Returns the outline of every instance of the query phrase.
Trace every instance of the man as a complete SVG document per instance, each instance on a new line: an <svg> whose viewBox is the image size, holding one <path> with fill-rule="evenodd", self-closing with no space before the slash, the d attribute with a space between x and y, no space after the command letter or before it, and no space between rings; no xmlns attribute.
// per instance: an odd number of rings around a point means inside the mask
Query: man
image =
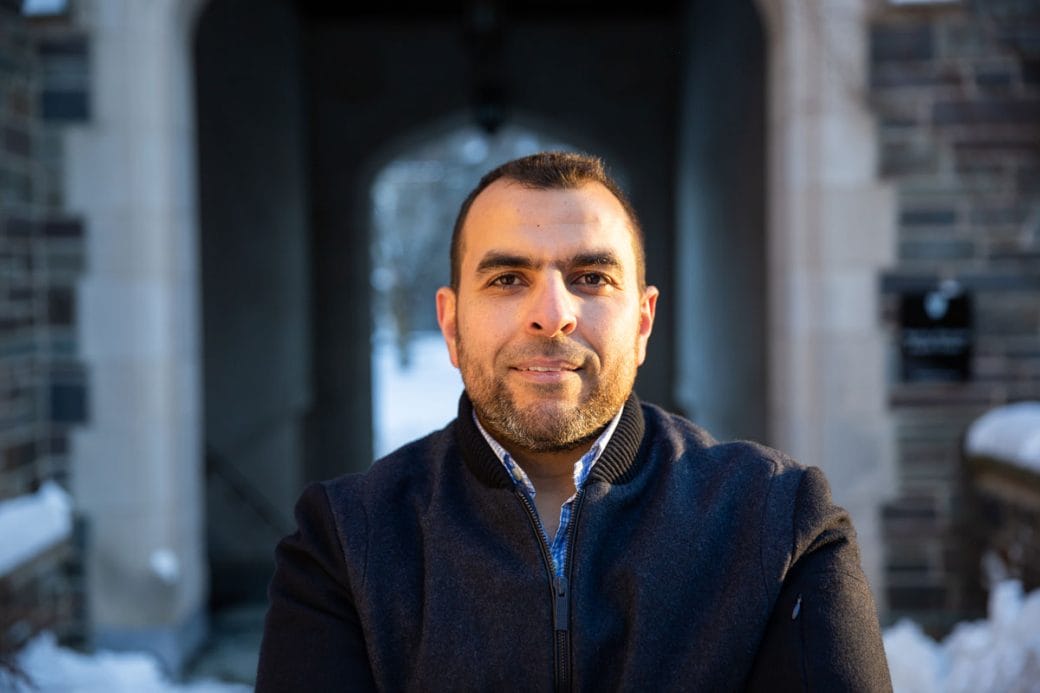
<svg viewBox="0 0 1040 693"><path fill-rule="evenodd" d="M258 674L259 691L306 690L887 690L891 687L873 603L846 512L832 504L823 474L751 442L720 444L691 423L638 400L631 390L653 326L658 290L645 284L642 234L633 210L597 158L547 152L510 162L487 174L462 206L452 238L452 285L437 291L437 315L453 364L460 369L465 387L454 422L380 460L365 474L347 476L306 489L297 507L298 531L279 544Z"/></svg>

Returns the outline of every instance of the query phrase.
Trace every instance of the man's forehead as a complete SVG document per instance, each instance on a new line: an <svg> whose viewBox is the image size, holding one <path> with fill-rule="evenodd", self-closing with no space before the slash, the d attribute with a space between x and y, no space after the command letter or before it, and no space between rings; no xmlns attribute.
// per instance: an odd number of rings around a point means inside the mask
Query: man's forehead
<svg viewBox="0 0 1040 693"><path fill-rule="evenodd" d="M511 180L501 179L488 186L474 201L467 216L460 238L460 248L465 258L472 249L481 255L488 246L506 246L513 242L542 240L560 244L594 244L601 247L617 244L620 254L627 254L623 248L631 246L632 230L625 210L610 191L598 182L590 182L578 188L550 189L533 189Z"/></svg>
<svg viewBox="0 0 1040 693"><path fill-rule="evenodd" d="M483 217L491 217L513 219L551 217L562 222L583 223L620 219L627 224L627 214L619 201L607 188L598 182L592 180L576 188L532 188L514 180L503 178L493 182L475 198L467 216L467 223L481 221Z"/></svg>

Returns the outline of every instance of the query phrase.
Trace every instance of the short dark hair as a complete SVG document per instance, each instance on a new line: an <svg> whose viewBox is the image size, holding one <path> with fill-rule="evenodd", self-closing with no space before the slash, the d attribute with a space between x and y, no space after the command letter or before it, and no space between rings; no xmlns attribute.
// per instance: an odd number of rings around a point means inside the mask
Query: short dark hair
<svg viewBox="0 0 1040 693"><path fill-rule="evenodd" d="M636 257L638 281L640 290L645 289L645 253L643 232L636 214L629 200L615 180L607 174L603 161L598 157L577 153L557 151L549 151L518 158L501 165L484 175L476 186L463 201L453 228L450 250L451 274L451 288L457 291L460 279L461 247L461 232L471 207L477 196L496 180L503 179L514 181L527 188L541 190L578 189L587 183L599 183L608 189L620 203L628 218Z"/></svg>

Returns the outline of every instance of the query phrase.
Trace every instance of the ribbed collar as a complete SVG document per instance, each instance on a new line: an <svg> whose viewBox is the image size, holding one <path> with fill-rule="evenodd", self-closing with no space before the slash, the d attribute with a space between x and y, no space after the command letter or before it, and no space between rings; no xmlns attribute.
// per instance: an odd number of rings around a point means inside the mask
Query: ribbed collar
<svg viewBox="0 0 1040 693"><path fill-rule="evenodd" d="M588 479L605 481L614 484L624 483L631 478L644 432L645 425L639 400L633 392L625 403L619 422L605 449L589 474ZM456 439L462 451L463 459L473 474L484 483L494 487L512 488L513 481L477 427L474 422L472 404L465 391L460 397L457 417L454 426Z"/></svg>

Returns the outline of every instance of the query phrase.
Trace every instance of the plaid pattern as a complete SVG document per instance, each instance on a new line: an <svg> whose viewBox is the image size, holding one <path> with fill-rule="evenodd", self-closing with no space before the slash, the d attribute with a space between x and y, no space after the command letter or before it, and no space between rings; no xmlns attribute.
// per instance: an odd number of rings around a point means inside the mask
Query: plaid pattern
<svg viewBox="0 0 1040 693"><path fill-rule="evenodd" d="M544 525L539 517L539 528L549 547L555 574L563 578L569 538L568 529L577 492L581 491L589 473L609 441L621 417L620 410L587 452L574 465L573 475L576 492L561 505L559 527L551 542L547 536ZM536 491L527 474L511 456L484 428L477 418L474 411L473 418L477 427L503 465L516 486L520 488L534 506Z"/></svg>

